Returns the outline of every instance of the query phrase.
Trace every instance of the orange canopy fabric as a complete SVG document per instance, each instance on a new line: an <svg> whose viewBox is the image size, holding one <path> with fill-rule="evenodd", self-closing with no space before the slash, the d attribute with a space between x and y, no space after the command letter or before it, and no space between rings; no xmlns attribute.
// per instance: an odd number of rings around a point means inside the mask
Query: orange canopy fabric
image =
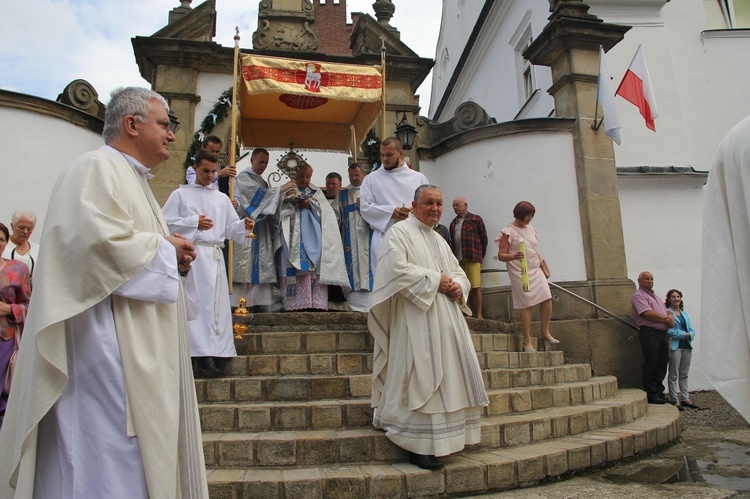
<svg viewBox="0 0 750 499"><path fill-rule="evenodd" d="M352 130L359 146L381 110L382 76L379 67L319 62L284 58L250 55L242 55L240 81L240 126L242 142L246 145L255 147L324 150L350 152L353 145Z"/></svg>

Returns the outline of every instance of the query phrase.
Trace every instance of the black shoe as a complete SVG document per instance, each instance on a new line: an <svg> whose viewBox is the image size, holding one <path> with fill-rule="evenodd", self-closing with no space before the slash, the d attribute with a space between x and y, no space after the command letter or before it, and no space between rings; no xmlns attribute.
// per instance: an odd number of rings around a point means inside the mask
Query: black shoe
<svg viewBox="0 0 750 499"><path fill-rule="evenodd" d="M436 470L444 467L443 463L439 462L434 456L430 455L422 455L410 452L410 463L415 465L422 469L431 470Z"/></svg>
<svg viewBox="0 0 750 499"><path fill-rule="evenodd" d="M199 366L204 370L204 374L208 377L216 377L222 375L223 373L216 364L216 363L213 357L202 357Z"/></svg>
<svg viewBox="0 0 750 499"><path fill-rule="evenodd" d="M663 404L667 403L666 399L662 397L654 396L648 396L648 403L651 404Z"/></svg>

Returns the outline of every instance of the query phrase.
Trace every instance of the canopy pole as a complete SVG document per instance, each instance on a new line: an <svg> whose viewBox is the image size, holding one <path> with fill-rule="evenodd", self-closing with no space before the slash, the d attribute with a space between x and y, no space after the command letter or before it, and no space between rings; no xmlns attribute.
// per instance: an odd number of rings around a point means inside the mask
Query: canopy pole
<svg viewBox="0 0 750 499"><path fill-rule="evenodd" d="M233 80L231 106L231 122L229 160L230 165L236 166L237 130L238 126L237 119L238 115L237 111L238 103L238 88L239 43L240 38L238 26L235 26L236 33L234 37L235 44L234 48L233 69ZM228 290L231 296L233 292L233 241L230 239L228 243ZM230 200L234 200L235 180L234 176L229 178L229 196Z"/></svg>
<svg viewBox="0 0 750 499"><path fill-rule="evenodd" d="M353 148L353 159L354 163L358 163L358 142L354 125L350 125L350 132L353 142L352 146Z"/></svg>
<svg viewBox="0 0 750 499"><path fill-rule="evenodd" d="M386 131L386 54L385 39L381 37L381 59L382 81L382 101L381 124L381 142L387 138Z"/></svg>

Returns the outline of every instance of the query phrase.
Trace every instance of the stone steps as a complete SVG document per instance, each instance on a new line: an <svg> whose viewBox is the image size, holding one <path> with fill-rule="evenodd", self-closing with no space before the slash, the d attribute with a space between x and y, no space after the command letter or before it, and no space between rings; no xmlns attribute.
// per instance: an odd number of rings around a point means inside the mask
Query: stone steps
<svg viewBox="0 0 750 499"><path fill-rule="evenodd" d="M262 431L280 430L331 429L368 426L373 422L369 393L358 398L348 399L331 399L312 401L266 401L251 403L243 402L237 403L225 399L201 404L200 412L202 428L205 432ZM549 408L583 404L613 396L617 393L617 383L615 377L600 377L585 381L563 382L550 386L528 386L488 390L489 405L483 411L483 416L495 416Z"/></svg>
<svg viewBox="0 0 750 499"><path fill-rule="evenodd" d="M564 354L558 346L547 351L521 352L522 337L504 322L467 320L489 398L489 405L482 410L481 441L452 456L441 458L446 468L432 473L408 464L407 454L371 425L372 338L366 327L366 313L286 313L282 314L257 314L235 319L248 325L248 331L236 343L239 356L226 364L227 377L196 380L210 495L214 499L267 498L281 499L390 498L425 496L463 496L529 485L542 480L621 459L668 443L679 437L679 414L673 406L649 406L641 390L618 390L617 379L611 376L592 377L590 364L565 364Z"/></svg>
<svg viewBox="0 0 750 499"><path fill-rule="evenodd" d="M359 330L345 329L343 330L278 331L268 331L264 332L250 331L244 333L242 339L235 340L238 355L291 354L307 354L353 352L367 352L372 350L372 337L368 330ZM471 337L476 352L517 352L522 351L522 337L504 332L489 332L485 333L472 333ZM532 342L539 351L546 347L537 338L532 338Z"/></svg>
<svg viewBox="0 0 750 499"><path fill-rule="evenodd" d="M244 376L265 375L269 376L309 374L355 374L372 372L372 348L366 351L354 351L342 353L298 353L239 355L229 360L225 367L228 376ZM561 366L565 363L563 351L531 352L499 351L476 350L481 369L502 368L519 368L549 366Z"/></svg>
<svg viewBox="0 0 750 499"><path fill-rule="evenodd" d="M207 467L240 467L307 466L324 463L387 462L405 459L407 453L389 441L384 432L368 426L357 428L345 428L318 430L283 430L212 433L204 430L203 441ZM581 405L564 407L551 407L524 414L513 414L483 418L481 442L468 449L494 449L526 444L602 429L613 425L629 423L645 414L647 405L644 393L639 390L629 390L604 400L598 399ZM304 421L300 419L296 424L303 425ZM291 418L288 424L295 424Z"/></svg>
<svg viewBox="0 0 750 499"><path fill-rule="evenodd" d="M243 376L196 380L196 392L199 403L210 402L254 402L287 401L309 401L331 399L346 399L352 397L370 397L372 374L361 374L302 375L272 376ZM585 381L591 378L591 366L584 364L570 364L553 367L516 368L512 369L501 368L481 370L486 390L532 386L550 386L557 383Z"/></svg>
<svg viewBox="0 0 750 499"><path fill-rule="evenodd" d="M215 463L207 462L210 497L214 499L254 498L293 499L320 498L326 499L375 498L389 499L424 496L462 495L503 490L531 485L550 478L620 460L670 443L679 436L679 412L670 405L649 406L646 413L645 393L635 390L623 390L616 398L587 405L590 413L606 409L629 406L633 409L632 418L645 411L641 418L618 422L607 428L593 427L582 433L561 436L509 447L487 447L483 444L442 459L446 468L436 471L426 471L407 463L403 456L388 455L387 449L374 447L376 438L372 435L371 451L389 464L374 462L344 464L338 463L324 464L329 461L322 452L323 460L299 467L248 467L244 465L219 469ZM231 440L224 441L227 466L231 466L233 457L238 458L254 449L250 447L233 445ZM280 458L283 453L274 451L274 440L270 438L260 446L258 456L275 455ZM302 449L302 461L310 460L314 452ZM557 410L550 410L550 421L562 417ZM289 441L281 435L276 442L284 446Z"/></svg>

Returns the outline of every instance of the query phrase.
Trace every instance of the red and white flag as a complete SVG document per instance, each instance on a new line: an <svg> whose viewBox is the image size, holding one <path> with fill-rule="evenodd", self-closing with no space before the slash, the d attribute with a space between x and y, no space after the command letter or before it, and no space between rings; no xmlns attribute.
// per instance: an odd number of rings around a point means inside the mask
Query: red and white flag
<svg viewBox="0 0 750 499"><path fill-rule="evenodd" d="M644 118L649 129L655 131L655 125L654 121L658 116L658 111L649 73L642 47L639 45L629 67L615 93L615 95L619 95L639 108L641 114Z"/></svg>

